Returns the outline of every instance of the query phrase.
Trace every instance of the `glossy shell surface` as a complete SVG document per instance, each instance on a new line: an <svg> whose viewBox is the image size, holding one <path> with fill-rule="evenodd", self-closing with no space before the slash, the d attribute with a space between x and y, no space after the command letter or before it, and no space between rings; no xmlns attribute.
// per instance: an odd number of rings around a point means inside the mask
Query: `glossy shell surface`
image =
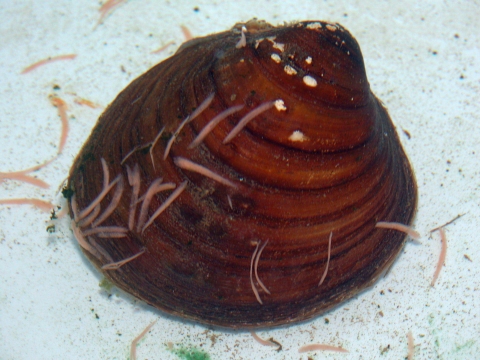
<svg viewBox="0 0 480 360"><path fill-rule="evenodd" d="M266 327L306 320L324 312L374 283L392 264L404 245L405 235L397 231L374 228L377 221L391 221L410 224L415 213L416 191L414 176L386 110L370 90L360 49L355 39L341 25L309 20L276 28L259 20L233 26L230 31L192 40L184 44L175 55L152 68L122 91L100 118L71 169L68 186L74 195L69 199L73 230L86 255L115 285L154 306L169 313L204 323L241 328ZM108 265L136 255L133 259L118 267ZM197 138L208 125L209 131L201 140Z"/></svg>

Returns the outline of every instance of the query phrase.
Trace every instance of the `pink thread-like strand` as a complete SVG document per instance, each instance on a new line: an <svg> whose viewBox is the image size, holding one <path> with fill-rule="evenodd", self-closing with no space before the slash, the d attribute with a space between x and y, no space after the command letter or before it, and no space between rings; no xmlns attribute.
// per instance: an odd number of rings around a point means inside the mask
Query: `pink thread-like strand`
<svg viewBox="0 0 480 360"><path fill-rule="evenodd" d="M172 190L177 186L173 183L168 183L162 184L162 178L154 180L150 186L145 195L141 208L137 226L137 232L140 232L142 228L145 223L147 216L148 209L151 201L154 195L161 191Z"/></svg>
<svg viewBox="0 0 480 360"><path fill-rule="evenodd" d="M120 174L104 189L103 189L101 193L93 200L89 206L80 212L78 216L78 220L80 220L87 216L105 197L111 189L122 178L122 174Z"/></svg>
<svg viewBox="0 0 480 360"><path fill-rule="evenodd" d="M308 344L310 345L305 345L299 348L298 351L300 353L310 352L317 351L329 351L347 353L349 351L341 347L337 347L329 345L323 344Z"/></svg>
<svg viewBox="0 0 480 360"><path fill-rule="evenodd" d="M440 272L444 264L446 256L447 248L447 241L445 232L444 228L440 228L439 230L441 239L441 250L438 261L437 265L433 278L431 282L431 285L433 288L438 278Z"/></svg>
<svg viewBox="0 0 480 360"><path fill-rule="evenodd" d="M267 240L260 249L256 257L254 265L254 269L255 277L257 281L260 286L267 294L271 294L269 290L268 290L260 279L258 275L258 270L257 272L258 266L258 264L261 254L266 246L268 242L268 240Z"/></svg>
<svg viewBox="0 0 480 360"><path fill-rule="evenodd" d="M56 61L65 60L72 60L76 58L78 56L75 54L68 54L66 55L61 55L53 57L50 57L46 59L41 60L27 67L22 70L21 74L25 74L39 67Z"/></svg>
<svg viewBox="0 0 480 360"><path fill-rule="evenodd" d="M169 42L157 49L151 52L151 54L157 54L163 52L166 48L175 43L174 41L171 41Z"/></svg>
<svg viewBox="0 0 480 360"><path fill-rule="evenodd" d="M47 183L42 180L29 176L25 174L17 173L0 173L0 184L5 179L21 181L42 188L46 189L49 188L49 184Z"/></svg>
<svg viewBox="0 0 480 360"><path fill-rule="evenodd" d="M75 199L75 194L73 194L70 201L73 215L74 217L75 223L78 224L78 206Z"/></svg>
<svg viewBox="0 0 480 360"><path fill-rule="evenodd" d="M184 25L180 25L181 29L186 41L192 40L193 38L193 36L189 29L185 26Z"/></svg>
<svg viewBox="0 0 480 360"><path fill-rule="evenodd" d="M156 320L151 323L134 339L131 344L130 356L130 360L136 360L136 348L137 344L147 333L155 324L157 322Z"/></svg>
<svg viewBox="0 0 480 360"><path fill-rule="evenodd" d="M83 106L84 105L89 107L93 109L98 108L102 108L102 106L84 98L77 97L74 99L74 103L78 104Z"/></svg>
<svg viewBox="0 0 480 360"><path fill-rule="evenodd" d="M250 330L250 333L255 340L259 343L264 346L274 346L278 347L279 345L271 341L267 340L265 340L260 337L252 330Z"/></svg>
<svg viewBox="0 0 480 360"><path fill-rule="evenodd" d="M143 226L142 230L142 234L148 226L170 205L175 201L177 197L181 195L181 194L185 189L187 185L187 181L184 181L165 201L155 212L150 218L147 223Z"/></svg>
<svg viewBox="0 0 480 360"><path fill-rule="evenodd" d="M28 173L36 171L46 166L56 159L56 157L43 163L24 170L12 172L0 172L0 183L2 183L5 179L14 180L25 182L45 189L49 188L49 184L41 180L28 175L26 174Z"/></svg>
<svg viewBox="0 0 480 360"><path fill-rule="evenodd" d="M138 202L138 196L140 188L140 175L138 163L136 163L132 171L127 165L127 172L129 184L132 188L132 192L130 204L129 209L129 217L128 226L129 230L133 230L136 210L137 200Z"/></svg>
<svg viewBox="0 0 480 360"><path fill-rule="evenodd" d="M43 200L37 199L18 198L14 199L1 199L0 201L0 205L32 205L46 212L50 212L54 207L55 206L51 203Z"/></svg>
<svg viewBox="0 0 480 360"><path fill-rule="evenodd" d="M182 169L195 172L207 177L222 184L234 188L238 187L231 181L219 175L207 168L182 157L175 157L174 160L175 165Z"/></svg>
<svg viewBox="0 0 480 360"><path fill-rule="evenodd" d="M96 25L97 26L102 23L105 18L106 18L108 14L113 12L115 8L120 6L121 4L126 2L126 0L109 0L103 4L98 11L100 12L100 17Z"/></svg>
<svg viewBox="0 0 480 360"><path fill-rule="evenodd" d="M103 213L92 223L92 227L95 227L99 225L104 221L111 215L118 205L122 196L124 188L124 182L123 177L120 177L120 178L117 184L114 194L110 203Z"/></svg>
<svg viewBox="0 0 480 360"><path fill-rule="evenodd" d="M101 269L104 270L116 270L120 268L120 267L133 260L142 255L145 252L145 248L138 253L132 256L117 262L110 263L102 266Z"/></svg>
<svg viewBox="0 0 480 360"><path fill-rule="evenodd" d="M128 229L123 227L117 226L104 226L102 227L98 227L85 230L82 232L84 236L89 236L94 235L100 233L127 233Z"/></svg>
<svg viewBox="0 0 480 360"><path fill-rule="evenodd" d="M239 111L244 108L244 105L239 105L228 108L213 118L201 131L188 147L188 149L192 149L198 146L211 131L223 120L234 113Z"/></svg>
<svg viewBox="0 0 480 360"><path fill-rule="evenodd" d="M196 118L199 115L210 105L213 100L214 96L214 93L211 93L193 112L184 119L172 136L169 140L168 142L165 150L163 159L166 160L166 159L175 140L178 136L185 125Z"/></svg>
<svg viewBox="0 0 480 360"><path fill-rule="evenodd" d="M413 360L414 352L414 341L413 336L411 331L409 331L407 335L408 343L408 350L407 359L409 360Z"/></svg>
<svg viewBox="0 0 480 360"><path fill-rule="evenodd" d="M103 174L103 189L105 189L108 187L109 181L109 171L108 166L105 159L103 158L101 158L101 162Z"/></svg>
<svg viewBox="0 0 480 360"><path fill-rule="evenodd" d="M163 133L165 129L165 125L159 132L152 143L152 144L149 151L150 156L154 170L155 170L155 164L153 154L153 150L158 141Z"/></svg>
<svg viewBox="0 0 480 360"><path fill-rule="evenodd" d="M77 222L78 227L83 228L81 227L85 227L91 224L97 217L100 212L101 208L100 205L97 205L90 214L81 220Z"/></svg>
<svg viewBox="0 0 480 360"><path fill-rule="evenodd" d="M232 140L248 123L249 122L257 116L273 107L275 103L276 102L270 101L272 102L267 102L260 105L256 108L251 111L241 119L237 125L233 128L223 141L223 144L226 144Z"/></svg>
<svg viewBox="0 0 480 360"><path fill-rule="evenodd" d="M412 228L406 225L400 223L394 222L377 222L375 226L375 227L380 228L395 230L403 232L410 236L412 238L416 240L420 239L420 234Z"/></svg>
<svg viewBox="0 0 480 360"><path fill-rule="evenodd" d="M65 102L61 99L57 97L52 97L50 100L53 106L57 107L58 110L58 114L61 120L62 126L58 154L62 153L64 146L65 146L68 135L69 129L69 125L68 118L66 110L67 110L67 106Z"/></svg>
<svg viewBox="0 0 480 360"><path fill-rule="evenodd" d="M101 256L100 254L93 246L88 243L79 227L78 228L76 224L74 219L71 222L71 227L75 237L80 246L94 256L95 256L99 261ZM71 198L72 208L73 210L73 207L74 197Z"/></svg>
<svg viewBox="0 0 480 360"><path fill-rule="evenodd" d="M126 161L131 155L139 150L141 150L149 147L150 146L151 148L152 143L145 143L147 144L138 145L133 148L122 160L120 164L123 165Z"/></svg>
<svg viewBox="0 0 480 360"><path fill-rule="evenodd" d="M328 255L326 267L318 285L319 286L323 283L326 277L328 271L331 254L331 244L332 240L333 232L331 232L329 237L328 250Z"/></svg>
<svg viewBox="0 0 480 360"><path fill-rule="evenodd" d="M250 270L250 277L251 287L258 302L263 305L263 303L260 297L257 289L253 281L253 271L254 261L255 261L258 250L261 243L261 241L259 241L256 247L251 259Z"/></svg>
<svg viewBox="0 0 480 360"><path fill-rule="evenodd" d="M109 239L118 238L122 238L127 237L127 234L125 233L107 232L101 232L100 234L99 232L97 236L100 238L111 238Z"/></svg>

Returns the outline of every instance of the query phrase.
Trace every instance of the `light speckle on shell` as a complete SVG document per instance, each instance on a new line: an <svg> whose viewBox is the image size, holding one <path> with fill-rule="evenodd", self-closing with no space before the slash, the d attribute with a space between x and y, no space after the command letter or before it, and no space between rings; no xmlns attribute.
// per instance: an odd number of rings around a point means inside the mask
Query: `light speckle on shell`
<svg viewBox="0 0 480 360"><path fill-rule="evenodd" d="M222 33L192 40L181 46L175 55L154 67L123 90L100 118L71 169L68 184L74 195L69 201L74 232L86 255L117 286L152 305L169 313L206 323L229 327L266 327L302 321L320 314L370 286L392 263L404 245L405 235L396 231L374 228L378 221L412 223L416 205L416 187L413 174L386 110L370 90L360 49L354 38L340 26L317 21L309 21L278 27L254 20Z"/></svg>

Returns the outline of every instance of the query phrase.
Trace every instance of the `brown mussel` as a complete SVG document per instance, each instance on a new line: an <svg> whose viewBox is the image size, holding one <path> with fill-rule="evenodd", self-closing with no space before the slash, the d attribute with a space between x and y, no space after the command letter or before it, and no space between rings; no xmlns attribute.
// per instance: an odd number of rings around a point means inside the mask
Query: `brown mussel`
<svg viewBox="0 0 480 360"><path fill-rule="evenodd" d="M379 220L411 224L416 208L417 191L413 173L386 109L370 90L359 45L343 26L319 21L306 21L275 27L261 21L253 20L235 26L229 31L191 40L180 47L176 53L132 82L102 114L70 171L68 186L72 193L69 203L73 231L86 256L115 285L163 311L199 322L234 328L268 327L306 320L322 313L371 285L390 267L405 243L405 233L374 227Z"/></svg>

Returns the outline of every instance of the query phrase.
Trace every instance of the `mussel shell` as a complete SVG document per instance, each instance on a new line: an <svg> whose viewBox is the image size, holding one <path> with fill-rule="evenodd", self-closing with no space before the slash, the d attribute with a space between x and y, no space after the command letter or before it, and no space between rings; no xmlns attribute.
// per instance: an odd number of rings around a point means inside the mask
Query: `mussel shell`
<svg viewBox="0 0 480 360"><path fill-rule="evenodd" d="M122 289L164 311L200 322L228 327L266 327L301 321L322 313L368 287L392 264L404 245L405 235L395 231L375 228L376 221L393 221L410 225L416 208L416 185L412 171L386 110L370 90L359 45L343 27L318 21L307 21L276 27L254 20L227 31L187 42L170 58L155 66L124 89L100 118L71 169L68 186L74 192L77 209L85 209L104 189L101 159L105 159L112 178L121 173L125 186L119 204L101 226L128 226L132 188L128 182L127 170L139 165L141 181L139 195L145 194L156 178L178 185L187 180L186 190L144 231L129 230L124 238L108 238L92 235L84 239L95 251L83 250L96 267L127 258L144 250L144 254L115 270L102 270L105 276ZM257 116L226 145L222 142L244 115L261 105L278 99L282 99L286 109L271 108ZM238 104L245 107L218 124L196 149L187 148L200 131L219 113ZM173 159L178 157L186 158L211 170L236 185L228 186L198 173L177 167ZM180 131L165 161L163 157L168 143L182 121L212 94L212 103ZM262 305L252 290L251 267L255 250L268 241L258 261L258 276L271 294L264 292L254 276L253 283L258 290ZM155 194L148 208L148 218L159 208L172 191ZM138 147L153 141L164 126L164 134L152 150L154 165L147 148ZM332 233L331 256L325 281L318 285L327 265L329 234ZM105 210L114 196L113 188L100 203ZM305 78L316 80L316 86L308 85ZM243 25L247 42L241 45Z"/></svg>

